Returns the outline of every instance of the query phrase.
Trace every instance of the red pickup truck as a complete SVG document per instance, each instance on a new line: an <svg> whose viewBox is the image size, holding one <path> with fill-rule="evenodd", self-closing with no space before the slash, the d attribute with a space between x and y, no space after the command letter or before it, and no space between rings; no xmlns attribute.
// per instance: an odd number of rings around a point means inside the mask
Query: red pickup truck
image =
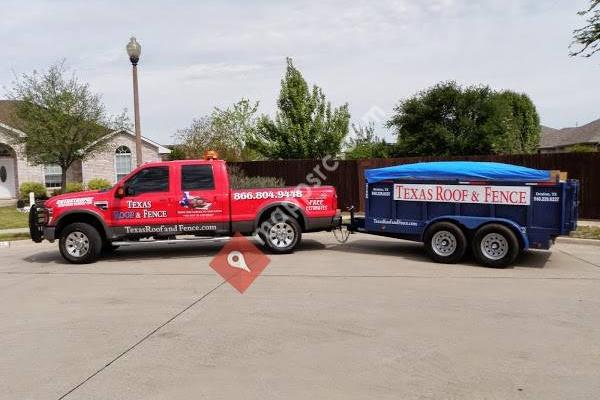
<svg viewBox="0 0 600 400"><path fill-rule="evenodd" d="M65 194L53 197L40 205L33 205L30 214L29 223L32 240L36 242L59 240L59 248L63 258L72 263L92 263L103 253L113 250L119 242L144 239L165 240L177 240L177 235L212 236L230 236L236 233L245 235L258 234L267 248L274 253L289 253L300 243L302 232L328 230L339 224L339 213L335 188L330 186L309 186L242 189L237 190L230 188L226 161L212 159L146 163L133 171L110 189L103 191L93 191Z"/></svg>

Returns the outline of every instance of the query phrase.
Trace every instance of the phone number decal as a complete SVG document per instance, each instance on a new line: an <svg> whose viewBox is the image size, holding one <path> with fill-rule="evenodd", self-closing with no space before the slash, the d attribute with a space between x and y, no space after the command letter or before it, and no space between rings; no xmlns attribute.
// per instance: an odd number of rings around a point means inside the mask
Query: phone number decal
<svg viewBox="0 0 600 400"><path fill-rule="evenodd" d="M268 191L246 192L237 192L233 193L233 200L253 200L270 199L295 198L302 198L302 191L298 190L289 191L287 190L281 190L279 191Z"/></svg>

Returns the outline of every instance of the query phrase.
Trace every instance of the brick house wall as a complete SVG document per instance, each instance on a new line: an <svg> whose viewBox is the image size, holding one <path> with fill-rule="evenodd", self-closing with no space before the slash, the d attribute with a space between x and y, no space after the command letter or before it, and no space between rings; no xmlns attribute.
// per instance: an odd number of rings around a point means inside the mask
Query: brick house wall
<svg viewBox="0 0 600 400"><path fill-rule="evenodd" d="M17 167L15 171L15 180L17 183L17 187L23 182L30 181L39 182L43 182L43 170L42 166L29 164L26 160L22 146L15 145L11 143L10 136L6 133L2 127L0 127L0 143L1 143L11 148L16 153L16 161Z"/></svg>
<svg viewBox="0 0 600 400"><path fill-rule="evenodd" d="M116 182L115 152L118 147L127 146L131 151L131 165L132 169L136 167L135 142L134 136L128 133L123 132L114 136L109 143L106 150L82 162L77 160L67 171L67 182L82 182L86 185L92 178L103 178L112 183ZM34 165L28 162L24 152L23 146L13 144L9 135L4 127L0 126L0 144L9 147L14 154L14 167L12 172L14 177L15 187L14 193L18 196L18 189L23 182L35 182L44 183L44 165ZM161 161L163 155L159 151L168 151L147 141L143 141L143 162L157 161Z"/></svg>
<svg viewBox="0 0 600 400"><path fill-rule="evenodd" d="M85 185L92 179L97 178L102 178L107 180L113 184L116 183L116 177L115 154L116 150L121 146L127 146L132 153L131 162L132 170L137 164L135 150L135 137L126 133L122 133L113 137L107 146L106 150L97 154L93 157L82 162L82 179ZM143 141L142 154L143 163L162 160L157 147L153 145Z"/></svg>
<svg viewBox="0 0 600 400"><path fill-rule="evenodd" d="M0 143L12 149L15 155L15 163L16 167L14 171L15 185L17 190L23 182L35 182L44 183L44 165L36 165L29 163L24 153L24 149L22 145L17 145L13 144L9 136L1 126L0 128ZM82 165L80 161L75 161L67 172L67 182L82 182Z"/></svg>

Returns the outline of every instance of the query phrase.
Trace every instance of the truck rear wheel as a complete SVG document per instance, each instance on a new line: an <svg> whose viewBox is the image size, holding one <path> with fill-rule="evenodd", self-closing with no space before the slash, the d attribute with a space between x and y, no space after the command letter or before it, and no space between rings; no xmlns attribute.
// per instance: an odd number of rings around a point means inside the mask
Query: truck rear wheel
<svg viewBox="0 0 600 400"><path fill-rule="evenodd" d="M498 224L490 224L484 226L477 230L474 236L472 245L473 253L478 262L489 267L500 268L508 266L515 261L520 251L520 247L519 242L514 232L506 226Z"/></svg>
<svg viewBox="0 0 600 400"><path fill-rule="evenodd" d="M467 248L467 240L462 230L456 225L450 222L438 222L428 228L425 234L424 241L427 253L435 262L444 263L456 263L463 257Z"/></svg>
<svg viewBox="0 0 600 400"><path fill-rule="evenodd" d="M264 242L266 247L272 252L282 254L292 252L300 242L302 231L300 226L296 219L286 216L285 217L274 222L270 221L263 231L261 228L261 238Z"/></svg>
<svg viewBox="0 0 600 400"><path fill-rule="evenodd" d="M91 225L84 223L73 223L68 225L62 230L59 245L60 252L64 259L71 263L78 264L83 264L95 262L100 255L102 248L102 240L98 231Z"/></svg>

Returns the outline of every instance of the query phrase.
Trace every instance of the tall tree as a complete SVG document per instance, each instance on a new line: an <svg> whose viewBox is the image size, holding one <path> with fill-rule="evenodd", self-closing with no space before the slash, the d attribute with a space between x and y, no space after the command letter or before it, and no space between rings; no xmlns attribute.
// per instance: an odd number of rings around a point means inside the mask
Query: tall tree
<svg viewBox="0 0 600 400"><path fill-rule="evenodd" d="M360 159L383 158L390 157L393 153L393 146L375 134L375 124L372 122L365 126L352 124L353 133L347 142L345 154L346 159Z"/></svg>
<svg viewBox="0 0 600 400"><path fill-rule="evenodd" d="M600 0L590 0L590 6L585 10L579 12L578 14L582 16L587 16L586 21L587 25L581 28L577 29L573 32L574 40L570 47L573 48L574 44L580 47L569 54L572 56L576 56L580 55L584 57L590 57L597 52L600 51Z"/></svg>
<svg viewBox="0 0 600 400"><path fill-rule="evenodd" d="M175 136L177 143L178 157L193 158L201 158L206 150L214 150L218 152L221 158L231 161L237 161L254 159L256 154L246 146L246 138L255 130L257 121L256 114L258 107L258 102L254 103L244 98L226 109L215 108L211 114L193 120L189 127L178 131Z"/></svg>
<svg viewBox="0 0 600 400"><path fill-rule="evenodd" d="M539 116L533 103L527 95L510 91L503 91L494 95L491 102L493 114L490 118L490 123L487 125L493 133L492 148L493 153L523 154L536 152L539 145L541 130Z"/></svg>
<svg viewBox="0 0 600 400"><path fill-rule="evenodd" d="M331 103L327 101L322 89L315 85L310 89L300 71L294 67L292 59L287 58L287 66L285 75L281 82L281 88L278 103L278 111L274 120L265 115L260 118L256 132L249 137L248 146L268 158L275 159L286 158L290 159L319 158L329 155L335 155L339 154L344 139L348 132L350 116L347 103L332 110Z"/></svg>
<svg viewBox="0 0 600 400"><path fill-rule="evenodd" d="M246 145L247 140L256 129L258 119L256 115L259 105L258 101L252 103L249 99L244 98L225 109L215 108L212 114L212 120L215 130L229 136L231 142L231 146L236 149L237 160L242 161L247 161L256 159L259 155Z"/></svg>
<svg viewBox="0 0 600 400"><path fill-rule="evenodd" d="M453 82L442 82L403 101L395 109L395 113L388 123L388 127L393 128L398 138L398 154L409 155L468 155L502 153L530 153L536 151L539 140L540 127L538 114L531 100L525 95L508 91L496 92L485 86L473 86L464 88Z"/></svg>
<svg viewBox="0 0 600 400"><path fill-rule="evenodd" d="M106 143L106 139L113 130L125 128L127 123L125 113L115 118L108 115L99 95L92 92L87 84L80 82L74 74L68 76L64 61L53 65L46 72L40 73L34 71L30 74L23 74L17 77L12 88L8 93L8 98L17 101L12 123L27 135L22 136L16 135L12 138L15 143L24 145L25 153L29 162L37 165L44 164L55 164L61 166L61 187L66 188L67 170L76 160L83 160L102 150Z"/></svg>

